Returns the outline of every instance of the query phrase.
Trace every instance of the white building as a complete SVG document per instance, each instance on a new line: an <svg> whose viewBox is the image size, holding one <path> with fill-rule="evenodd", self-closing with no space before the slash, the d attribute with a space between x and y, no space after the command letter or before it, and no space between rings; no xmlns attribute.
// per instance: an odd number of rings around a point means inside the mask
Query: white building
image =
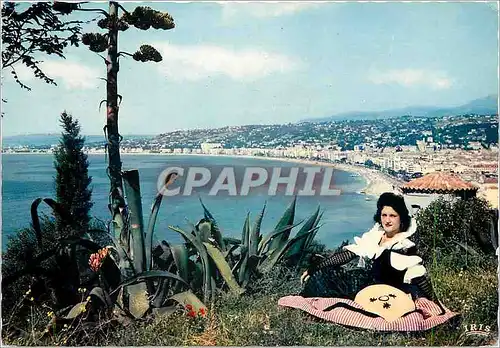
<svg viewBox="0 0 500 348"><path fill-rule="evenodd" d="M215 143L205 142L200 144L200 146L203 153L210 153L210 150L215 149L222 149L223 147L221 143Z"/></svg>

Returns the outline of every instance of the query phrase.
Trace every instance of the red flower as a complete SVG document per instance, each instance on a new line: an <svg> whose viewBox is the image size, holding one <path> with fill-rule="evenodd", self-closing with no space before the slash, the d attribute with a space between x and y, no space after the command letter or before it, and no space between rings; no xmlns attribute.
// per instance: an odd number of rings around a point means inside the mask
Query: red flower
<svg viewBox="0 0 500 348"><path fill-rule="evenodd" d="M188 311L192 311L193 310L193 306L191 304L187 304L185 307Z"/></svg>
<svg viewBox="0 0 500 348"><path fill-rule="evenodd" d="M89 260L89 265L92 270L96 272L98 271L102 264L102 263L109 253L109 249L108 248L105 248L101 249L96 253L91 254Z"/></svg>
<svg viewBox="0 0 500 348"><path fill-rule="evenodd" d="M200 308L198 313L199 315L204 317L206 314L206 312L205 308Z"/></svg>
<svg viewBox="0 0 500 348"><path fill-rule="evenodd" d="M190 317L194 317L192 318L196 317L196 313L192 310L191 310L186 314Z"/></svg>

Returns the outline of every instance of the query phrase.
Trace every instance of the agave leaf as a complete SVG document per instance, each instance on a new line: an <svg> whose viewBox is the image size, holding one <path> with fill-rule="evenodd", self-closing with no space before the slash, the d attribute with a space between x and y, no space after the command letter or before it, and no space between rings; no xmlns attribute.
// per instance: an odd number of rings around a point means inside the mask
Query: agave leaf
<svg viewBox="0 0 500 348"><path fill-rule="evenodd" d="M292 225L294 220L295 215L296 201L297 196L294 196L293 200L284 213L277 224L274 230L279 230L286 226ZM271 242L270 249L280 248L288 239L290 234L291 229L283 231L284 233L277 237Z"/></svg>
<svg viewBox="0 0 500 348"><path fill-rule="evenodd" d="M208 301L210 297L211 288L211 280L210 282L211 273L208 255L206 249L203 244L200 243L197 238L181 229L173 226L169 226L169 228L181 234L197 249L201 259L203 265L204 271L204 302Z"/></svg>
<svg viewBox="0 0 500 348"><path fill-rule="evenodd" d="M301 235L295 237L291 239L286 243L279 249L275 249L272 253L258 268L260 272L264 273L270 271L282 258L290 247L291 247L296 243L308 237L308 235L314 232L314 230L320 227L316 227L316 228L308 232Z"/></svg>
<svg viewBox="0 0 500 348"><path fill-rule="evenodd" d="M261 212L257 218L249 236L249 254L250 256L257 255L258 251L258 247L260 236L260 231L262 222L266 207L265 203Z"/></svg>
<svg viewBox="0 0 500 348"><path fill-rule="evenodd" d="M199 199L204 211L204 215L207 220L215 220L213 216L208 209L207 209L202 200L200 196Z"/></svg>
<svg viewBox="0 0 500 348"><path fill-rule="evenodd" d="M192 233L195 233L196 229L196 227L194 223L189 220L190 219L185 218L185 220L191 230Z"/></svg>
<svg viewBox="0 0 500 348"><path fill-rule="evenodd" d="M310 248L314 239L317 234L319 229L316 229L315 232L308 237L307 240L305 248L306 250ZM323 216L324 212L321 212L321 213L318 217L313 227L317 227Z"/></svg>
<svg viewBox="0 0 500 348"><path fill-rule="evenodd" d="M241 253L240 260L242 262L238 262L239 266L238 273L238 279L240 284L243 284L248 275L247 268L248 260L249 256L248 252L248 248L244 248L246 249Z"/></svg>
<svg viewBox="0 0 500 348"><path fill-rule="evenodd" d="M130 230L127 228L125 228L124 217L123 219L122 213L118 212L117 213L113 215L112 223L113 227L113 233L110 233L110 235L114 235L115 238L119 240L121 245L124 246L127 251L131 251L130 244Z"/></svg>
<svg viewBox="0 0 500 348"><path fill-rule="evenodd" d="M232 271L234 275L238 274L238 278L239 284L241 284L241 280L244 276L242 269L246 267L246 261L245 261L248 255L248 248L244 246L241 246L240 251L238 262L236 264L233 268Z"/></svg>
<svg viewBox="0 0 500 348"><path fill-rule="evenodd" d="M226 246L223 239L222 234L215 219L208 209L207 208L202 201L200 196L200 198L199 199L204 211L204 215L206 219L210 221L212 224L212 235L221 249L221 250L225 251L226 250Z"/></svg>
<svg viewBox="0 0 500 348"><path fill-rule="evenodd" d="M151 253L152 253L153 238L156 221L159 210L163 197L163 193L158 193L156 196L151 209L151 213L149 217L149 221L147 226L147 230L145 240L146 246L145 244L146 260L146 270L150 270L153 266L152 257Z"/></svg>
<svg viewBox="0 0 500 348"><path fill-rule="evenodd" d="M69 312L65 317L65 319L74 319L79 316L86 311L87 307L88 301L83 301L73 306Z"/></svg>
<svg viewBox="0 0 500 348"><path fill-rule="evenodd" d="M316 227L314 231L307 239L307 244L305 248L306 251L311 246L313 241L317 234L319 230L319 228L317 230ZM319 227L324 226L322 225L324 224L317 226Z"/></svg>
<svg viewBox="0 0 500 348"><path fill-rule="evenodd" d="M243 288L245 288L250 280L251 276L257 269L260 259L260 257L256 255L251 255L250 257L249 255L246 265L246 273L242 283Z"/></svg>
<svg viewBox="0 0 500 348"><path fill-rule="evenodd" d="M171 249L175 264L177 268L178 275L182 278L188 283L189 271L188 266L189 258L188 251L185 245L183 244L181 245L175 245L171 246ZM176 287L176 292L180 290L181 284L178 283Z"/></svg>
<svg viewBox="0 0 500 348"><path fill-rule="evenodd" d="M100 287L94 287L91 291L89 295L91 298L94 297L98 298L106 308L112 308L113 303L109 295L105 290Z"/></svg>
<svg viewBox="0 0 500 348"><path fill-rule="evenodd" d="M232 292L236 294L240 295L245 291L241 288L240 288L237 282L233 276L230 267L226 261L221 251L209 243L204 243L208 253L214 262L223 278Z"/></svg>
<svg viewBox="0 0 500 348"><path fill-rule="evenodd" d="M235 250L240 246L235 244L233 245L231 245L230 249L224 252L224 257L226 260L230 257L233 256L232 253Z"/></svg>
<svg viewBox="0 0 500 348"><path fill-rule="evenodd" d="M319 221L320 221L323 214L324 213L321 213L316 222L314 228L312 232L306 239L306 244L303 249L305 252L301 254L301 255L297 264L298 267L300 267L304 259L307 255L307 251L311 248L313 242L319 230L319 228L323 226L323 223L322 225L318 225Z"/></svg>
<svg viewBox="0 0 500 348"><path fill-rule="evenodd" d="M156 195L155 199L151 208L151 213L149 219L145 241L146 262L147 270L152 269L153 265L152 254L151 256L152 250L154 230L158 213L163 197L163 193L165 189L175 181L177 174L175 173L170 173L165 180L164 189Z"/></svg>
<svg viewBox="0 0 500 348"><path fill-rule="evenodd" d="M242 232L242 241L244 245L248 248L249 247L249 243L250 225L250 215L251 214L247 213Z"/></svg>
<svg viewBox="0 0 500 348"><path fill-rule="evenodd" d="M152 312L155 316L160 317L167 317L175 313L178 309L176 306L164 306L166 307L154 308L153 308Z"/></svg>
<svg viewBox="0 0 500 348"><path fill-rule="evenodd" d="M110 255L113 260L118 268L119 268L122 275L125 280L129 276L129 272L135 275L137 274L133 265L133 261L132 260L122 245L118 242L114 236L109 235L114 242L115 246L107 246L109 248L116 251L119 257L119 260L115 260L115 259L111 253Z"/></svg>
<svg viewBox="0 0 500 348"><path fill-rule="evenodd" d="M318 217L319 213L319 205L314 214L311 215L301 227L299 231L297 232L296 236L299 236L308 232L313 229ZM304 238L299 241L289 248L286 257L291 257L295 255L303 253L305 248L307 245L308 238Z"/></svg>
<svg viewBox="0 0 500 348"><path fill-rule="evenodd" d="M192 289L197 289L203 286L204 278L203 265L199 263L194 263L193 261L194 267L194 271L193 278L190 284Z"/></svg>
<svg viewBox="0 0 500 348"><path fill-rule="evenodd" d="M126 289L129 295L129 312L137 319L142 318L146 313L150 307L148 298L148 294L147 287L145 283L140 283L127 286Z"/></svg>
<svg viewBox="0 0 500 348"><path fill-rule="evenodd" d="M181 278L177 275L173 273L167 271L155 270L150 270L152 271L147 271L139 274L121 283L117 288L113 290L110 294L111 295L118 291L122 288L125 287L142 282L149 279L156 278L168 278L176 280L188 286L188 284Z"/></svg>
<svg viewBox="0 0 500 348"><path fill-rule="evenodd" d="M170 288L170 283L168 279L160 279L156 287L156 291L153 297L151 302L152 306L156 308L160 308L163 304Z"/></svg>
<svg viewBox="0 0 500 348"><path fill-rule="evenodd" d="M222 251L226 251L227 247L224 241L224 239L220 230L218 226L215 221L216 220L212 220L211 228L212 236L215 240L219 247Z"/></svg>
<svg viewBox="0 0 500 348"><path fill-rule="evenodd" d="M120 287L120 289L117 295L116 300L116 304L119 308L123 310L124 306L124 288L122 287ZM112 293L109 295L111 296L114 294ZM115 308L116 310L116 305Z"/></svg>
<svg viewBox="0 0 500 348"><path fill-rule="evenodd" d="M299 225L303 222L301 220L300 222L293 225L288 226L284 226L284 227L278 230L276 230L270 233L260 240L259 244L258 249L258 255L262 255L265 248L270 242L272 239L278 237L279 235L291 230L292 229L298 225ZM269 245L269 249L267 250L277 249L272 247L272 245Z"/></svg>
<svg viewBox="0 0 500 348"><path fill-rule="evenodd" d="M127 198L127 202L129 207L130 219L130 228L132 239L132 258L136 272L139 273L146 271L145 239L144 234L144 227L142 209L139 175L138 170L130 170L128 171L124 171L122 177L123 177L124 187Z"/></svg>
<svg viewBox="0 0 500 348"><path fill-rule="evenodd" d="M196 314L197 314L201 312L207 313L207 308L198 298L195 294L193 294L191 290L187 290L187 291L180 293L178 293L169 298L170 299L175 301L185 308L190 306L192 307L192 311Z"/></svg>
<svg viewBox="0 0 500 348"><path fill-rule="evenodd" d="M38 207L42 201L51 207L55 214L59 215L62 218L66 220L70 219L70 214L65 209L63 205L50 198L37 198L32 202L30 212L31 210L31 215L33 227L36 236L37 242L39 247L42 247L42 233L40 225L38 211Z"/></svg>

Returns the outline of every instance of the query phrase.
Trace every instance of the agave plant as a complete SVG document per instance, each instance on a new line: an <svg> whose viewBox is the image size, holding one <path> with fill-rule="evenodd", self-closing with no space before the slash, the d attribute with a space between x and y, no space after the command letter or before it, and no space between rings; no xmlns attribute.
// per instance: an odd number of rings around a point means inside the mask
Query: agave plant
<svg viewBox="0 0 500 348"><path fill-rule="evenodd" d="M70 218L70 215L63 205L50 198L37 198L32 202L31 207L32 226L35 236L36 243L30 248L26 250L23 262L23 266L14 272L9 274L3 278L3 286L8 286L22 277L26 275L31 275L34 279L36 283L44 284L43 287L47 291L52 293L56 308L64 307L72 303L76 297L77 289L82 285L79 272L79 261L78 254L83 250L89 253L95 252L99 249L99 245L87 238L78 236L63 236L54 240L54 235L50 241L44 236L38 211L39 207L42 202L48 205L58 217ZM51 259L54 261L51 268L43 267L42 264ZM60 277L60 274L65 274L65 277Z"/></svg>
<svg viewBox="0 0 500 348"><path fill-rule="evenodd" d="M149 310L158 309L154 311L160 313L165 311L164 306L169 299L186 305L207 309L189 289L189 284L179 275L171 272L174 264L178 270L183 269L174 262L179 262L180 258L176 257L169 261L165 262L163 255L153 252L159 248L153 246L153 235L157 217L163 196L162 192L158 193L153 203L149 220L146 231L143 218L139 174L138 170L123 171L124 187L128 205L127 219L120 235L113 236L114 245L107 247L112 251L109 255L121 272L121 281L119 285L110 290L110 295L117 294L119 303L128 303L127 312L136 318L143 317ZM164 252L177 256L183 252L180 248L169 248ZM173 292L171 287L165 286L168 280L173 280L176 286L177 293ZM175 179L176 174L172 174L166 178L165 186L170 185ZM121 223L115 221L111 223Z"/></svg>
<svg viewBox="0 0 500 348"><path fill-rule="evenodd" d="M113 243L103 247L92 240L88 232L85 236L60 239L51 249L33 256L27 267L16 272L3 280L4 286L26 274L40 275L42 269L37 265L54 256L59 269L64 270L65 279L75 279L70 287L76 292L79 287L90 288L84 301L72 304L57 313L57 320L71 320L97 309L107 309L108 313L131 318L140 318L150 311L158 314L169 313L176 307L175 302L196 312L205 313L207 309L191 290L189 286L179 274L183 276L182 255L185 251L180 247L167 247L164 253L158 254L158 249L162 246L152 247L152 237L157 216L163 195L159 192L153 204L146 234L144 230L139 179L139 174L137 170L123 172L124 186L128 204L127 221L112 221L112 223L123 223L124 227L121 234L116 236L108 235ZM34 200L31 209L33 226L38 244L42 245L43 237L39 221L38 206L43 202L49 205L56 214L62 215L66 214L64 206L49 198ZM85 284L81 284L77 258L77 247L86 249L90 255L89 265L95 275ZM173 258L163 263L165 253L169 253ZM171 184L175 177L171 175L165 185ZM103 230L90 232L109 232ZM170 271L177 270L177 274Z"/></svg>
<svg viewBox="0 0 500 348"><path fill-rule="evenodd" d="M189 245L197 252L198 256L195 261L201 270L197 277L203 277L202 281L197 282L202 285L205 302L212 297L217 289L227 288L234 293L242 294L253 277L258 276L269 271L279 263L285 261L298 264L310 246L319 228L320 215L319 208L304 222L294 223L296 202L295 197L273 230L265 235L261 234L261 225L265 212L266 204L251 227L250 214L248 213L243 226L241 239L223 237L215 218L201 201L205 216L195 225L191 224L191 233L177 226L169 226L169 228L181 234ZM303 223L301 227L294 237L290 238L292 229ZM189 274L188 270L183 274ZM189 263L186 259L184 264Z"/></svg>

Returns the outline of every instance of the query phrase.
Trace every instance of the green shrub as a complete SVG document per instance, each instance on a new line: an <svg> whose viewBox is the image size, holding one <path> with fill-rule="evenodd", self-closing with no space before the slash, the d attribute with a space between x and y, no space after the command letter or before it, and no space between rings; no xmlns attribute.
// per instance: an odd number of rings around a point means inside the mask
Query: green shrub
<svg viewBox="0 0 500 348"><path fill-rule="evenodd" d="M431 203L428 207L419 211L416 217L418 232L412 237L420 254L426 263L441 263L446 262L447 266L456 269L461 269L465 267L483 266L495 258L495 235L491 229L491 209L488 202L480 198L473 198L466 200L458 200L453 202L440 198Z"/></svg>

